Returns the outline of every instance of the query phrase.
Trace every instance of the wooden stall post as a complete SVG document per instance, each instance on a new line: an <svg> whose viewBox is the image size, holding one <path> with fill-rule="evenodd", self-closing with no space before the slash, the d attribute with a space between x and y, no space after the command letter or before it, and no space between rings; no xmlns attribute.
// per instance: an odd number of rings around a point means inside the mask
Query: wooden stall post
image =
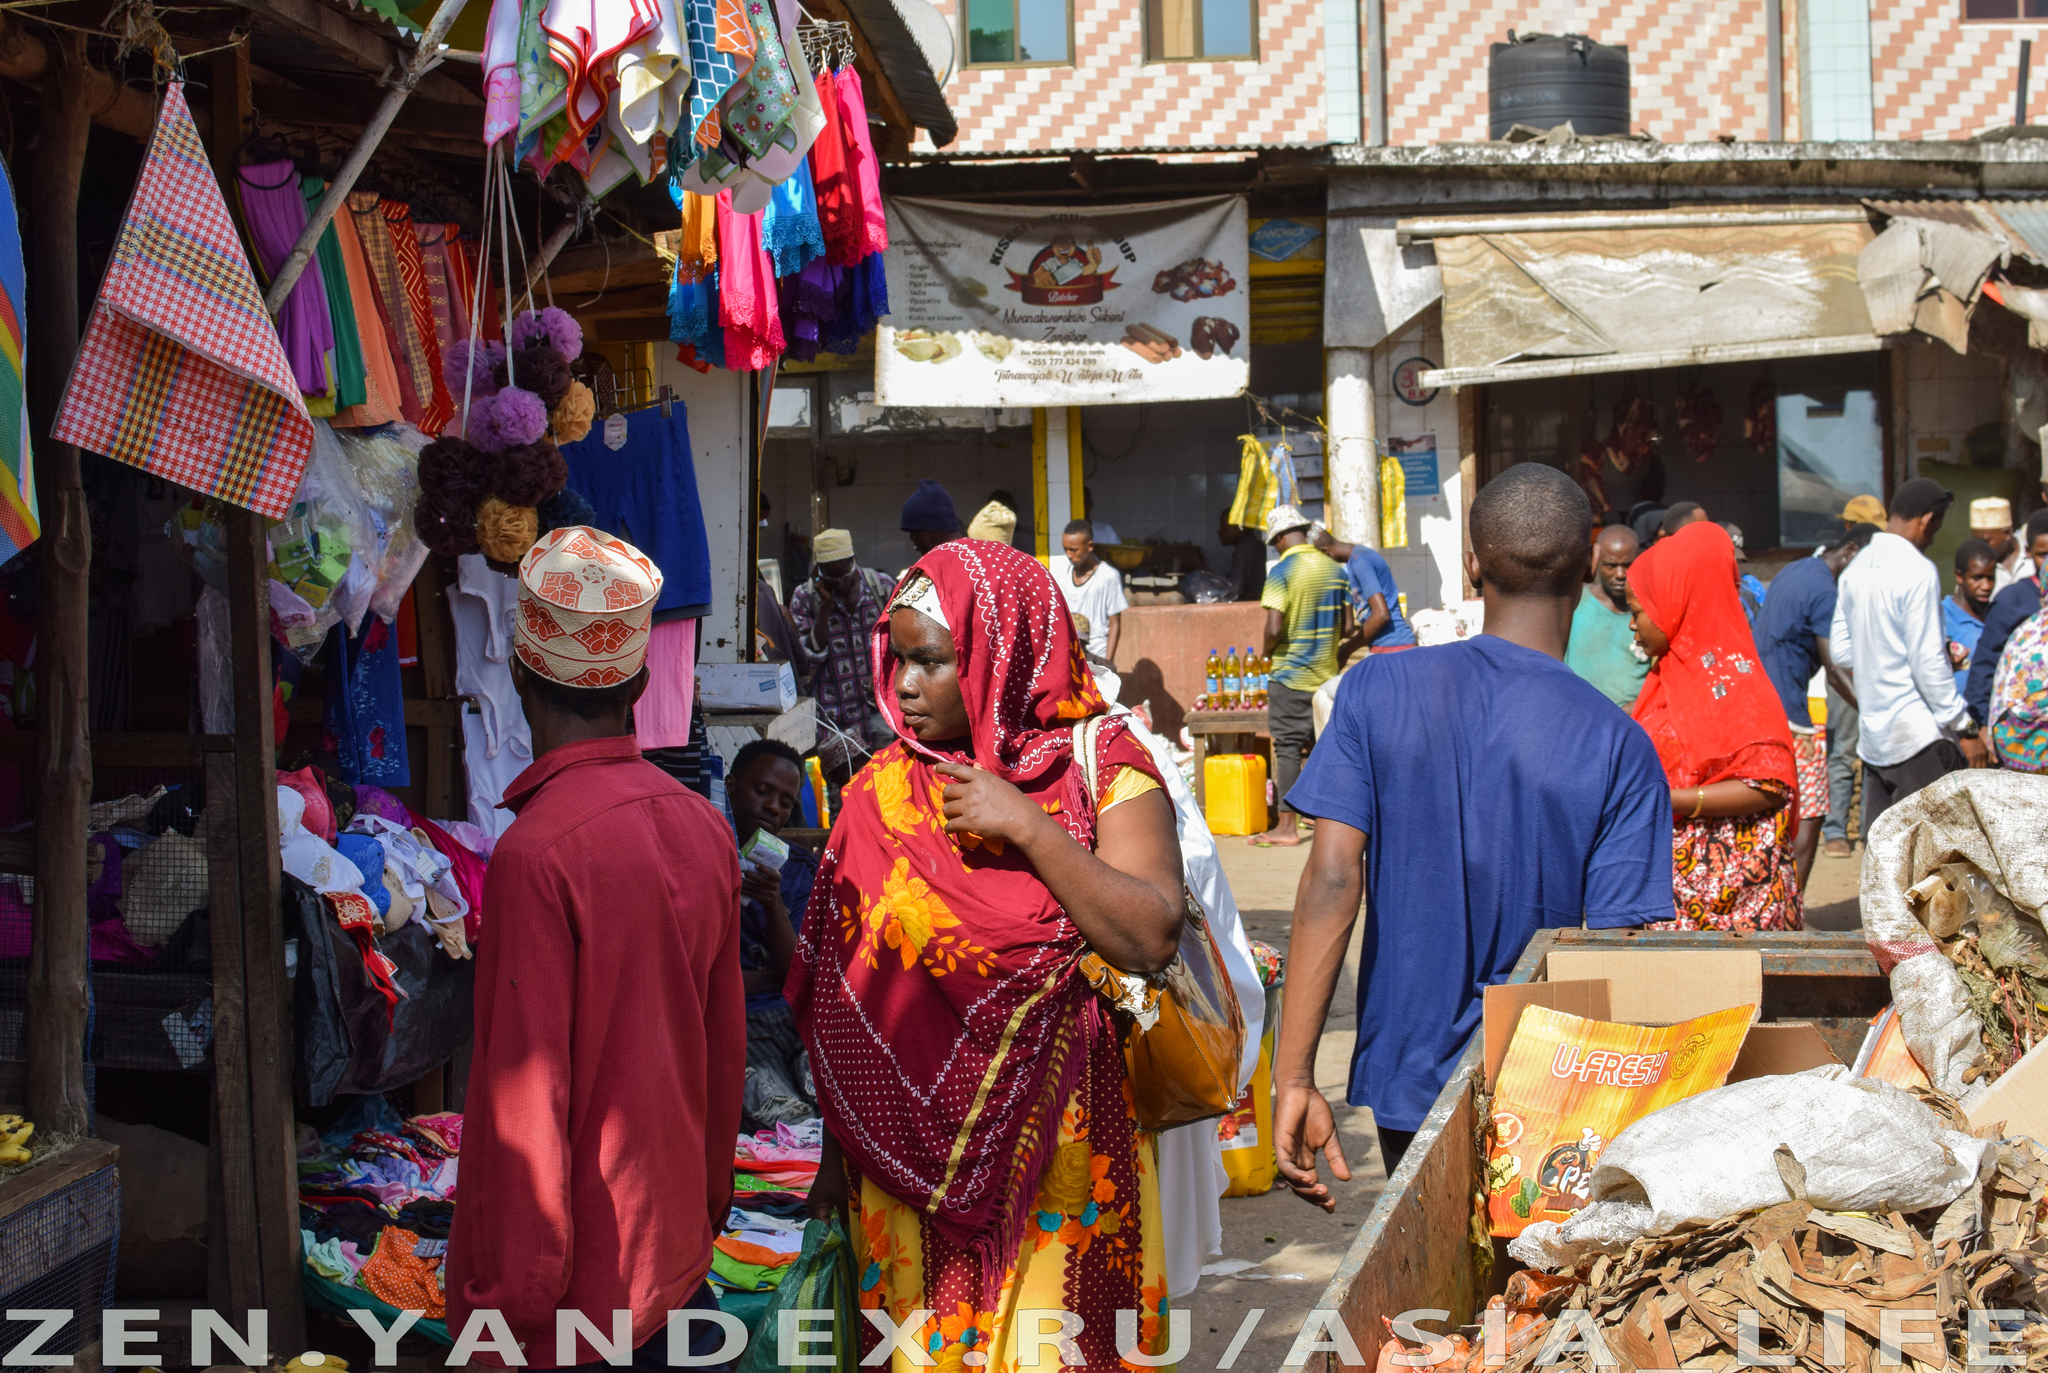
<svg viewBox="0 0 2048 1373"><path fill-rule="evenodd" d="M267 532L263 518L245 508L229 507L226 527L235 736L231 768L208 768L209 862L234 865L229 881L216 874L211 887L224 895L232 882L232 903L214 922L216 1001L216 1156L221 1171L228 1285L235 1297L268 1310L273 1352L289 1357L305 1348L292 1086L293 1055L281 923L281 873L274 761ZM213 159L217 175L230 179L251 118L250 63L245 45L213 54ZM216 818L229 833L213 833Z"/></svg>
<svg viewBox="0 0 2048 1373"><path fill-rule="evenodd" d="M38 550L40 614L35 668L37 749L34 912L25 1026L26 1105L41 1134L87 1134L91 1127L84 1072L88 1009L88 925L85 898L87 811L93 782L87 733L87 627L90 544L77 447L45 438L59 408L80 337L78 302L77 200L92 115L90 75L83 33L71 32L53 40L43 88L42 125L30 170L28 395L35 412L37 493L42 527Z"/></svg>

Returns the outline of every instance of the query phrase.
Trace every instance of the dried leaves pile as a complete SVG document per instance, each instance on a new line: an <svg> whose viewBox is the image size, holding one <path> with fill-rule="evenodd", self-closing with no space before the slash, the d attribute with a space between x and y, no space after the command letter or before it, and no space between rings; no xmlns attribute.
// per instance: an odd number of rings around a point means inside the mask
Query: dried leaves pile
<svg viewBox="0 0 2048 1373"><path fill-rule="evenodd" d="M1998 1077L2031 1047L2048 1037L2048 929L2021 911L1973 863L1959 861L1943 865L1907 891L1909 906L1955 968L1968 994L1970 1006L1982 1025L1983 1059L1964 1072L1966 1082L1981 1076Z"/></svg>
<svg viewBox="0 0 2048 1373"><path fill-rule="evenodd" d="M2012 1139L1988 1158L1978 1187L1944 1210L1914 1215L1827 1213L1798 1200L1675 1234L1638 1239L1618 1256L1598 1256L1577 1273L1517 1272L1489 1306L1506 1311L1505 1365L1491 1361L1483 1324L1432 1343L1438 1369L1456 1373L1526 1373L1540 1366L1603 1373L1582 1335L1587 1312L1623 1373L1638 1369L1733 1373L1745 1339L1752 1354L1789 1355L1811 1373L1873 1373L1898 1361L1878 1357L1885 1312L1904 1314L1898 1348L1918 1373L1968 1368L1970 1311L2025 1310L2024 1322L2002 1326L2011 1341L1989 1347L2042 1373L2048 1366L2048 1154L2026 1139ZM1938 1093L1923 1092L1920 1099L1964 1131L1959 1108ZM1380 1367L1393 1373L1392 1354L1423 1347L1389 1338L1381 1348ZM1803 1193L1803 1177L1794 1163L1786 1181L1794 1196ZM1937 1319L1945 1357L1937 1357L1929 1317Z"/></svg>

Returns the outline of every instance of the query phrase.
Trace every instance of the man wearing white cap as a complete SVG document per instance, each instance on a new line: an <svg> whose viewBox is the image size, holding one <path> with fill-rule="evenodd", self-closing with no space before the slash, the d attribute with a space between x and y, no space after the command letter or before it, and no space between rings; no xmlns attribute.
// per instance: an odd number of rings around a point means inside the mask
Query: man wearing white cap
<svg viewBox="0 0 2048 1373"><path fill-rule="evenodd" d="M590 1330L614 1332L613 1312L630 1311L633 1364L666 1367L669 1310L718 1308L705 1279L729 1205L746 1051L737 854L724 816L640 757L628 717L644 686L649 627L662 576L638 549L591 527L571 526L548 532L520 561L512 676L532 733L534 760L504 795L516 817L497 844L483 890L475 995L475 1044L465 1112L462 1207L450 1240L445 1291L453 1330L478 1324L457 1355L488 1365L570 1366L607 1357L586 1335L559 1336L556 1311L581 1311ZM721 1347L718 1325L692 1321L692 1353L712 1357Z"/></svg>
<svg viewBox="0 0 2048 1373"><path fill-rule="evenodd" d="M813 691L827 726L818 753L832 785L843 785L865 761L868 751L889 741L894 736L876 708L869 637L893 588L892 580L878 571L857 566L851 533L843 529L821 529L812 540L813 575L793 591L788 606L799 631L798 646L808 670L815 674Z"/></svg>
<svg viewBox="0 0 2048 1373"><path fill-rule="evenodd" d="M2019 578L2033 574L2033 566L2014 535L2011 506L2006 498L1991 497L1974 499L1970 504L1969 521L1972 536L1990 546L1995 561L1993 596Z"/></svg>
<svg viewBox="0 0 2048 1373"><path fill-rule="evenodd" d="M1274 830L1249 840L1257 846L1300 844L1301 838L1298 814L1287 807L1286 798L1314 741L1313 704L1315 690L1338 673L1337 652L1349 589L1342 566L1309 542L1310 520L1298 507L1276 505L1265 521L1266 542L1281 553L1264 582L1260 603L1267 611L1262 652L1273 660L1268 682L1268 719L1274 754L1275 793L1280 802Z"/></svg>

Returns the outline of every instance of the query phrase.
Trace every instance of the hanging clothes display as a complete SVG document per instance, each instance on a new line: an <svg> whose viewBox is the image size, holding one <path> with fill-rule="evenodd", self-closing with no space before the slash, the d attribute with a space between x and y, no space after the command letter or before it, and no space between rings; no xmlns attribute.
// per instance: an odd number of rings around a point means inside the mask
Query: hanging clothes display
<svg viewBox="0 0 2048 1373"><path fill-rule="evenodd" d="M333 345L329 371L336 414L365 405L367 398L364 355L350 291L350 278L345 265L335 224L331 220L320 237L316 254L327 301ZM300 194L309 218L325 194L326 183L317 177L301 177Z"/></svg>
<svg viewBox="0 0 2048 1373"><path fill-rule="evenodd" d="M598 435L562 447L570 486L590 500L594 525L637 546L652 559L665 578L653 613L658 621L708 614L711 600L710 560L684 406L677 403L668 417L656 406L628 413L626 441L615 451Z"/></svg>
<svg viewBox="0 0 2048 1373"><path fill-rule="evenodd" d="M286 159L240 167L236 174L236 188L244 220L266 277L273 276L290 253L307 224L307 213L295 166ZM329 394L328 356L335 343L320 260L309 261L276 317L286 354L302 393L317 396Z"/></svg>
<svg viewBox="0 0 2048 1373"><path fill-rule="evenodd" d="M348 411L338 411L334 423L344 427L371 427L396 421L402 416L403 384L353 214L339 213L331 222L344 268L347 292L359 338L364 371L365 400Z"/></svg>
<svg viewBox="0 0 2048 1373"><path fill-rule="evenodd" d="M326 693L324 714L329 750L339 758L338 775L348 783L369 783L389 789L411 785L397 638L390 624L372 615L364 620L361 635L350 635L345 624L330 630L326 660Z"/></svg>
<svg viewBox="0 0 2048 1373"><path fill-rule="evenodd" d="M427 434L438 434L454 414L454 405L443 379L442 359L422 253L407 205L387 199L380 202L395 254L409 327L408 339L415 341L421 363L427 370L428 388L421 393L423 416L417 425Z"/></svg>
<svg viewBox="0 0 2048 1373"><path fill-rule="evenodd" d="M183 93L182 81L167 85L159 116L57 416L51 437L138 467L201 492L279 519L289 507L313 448L312 422L274 325L269 317Z"/></svg>
<svg viewBox="0 0 2048 1373"><path fill-rule="evenodd" d="M0 562L14 557L39 536L39 515L33 475L32 452L25 407L25 268L12 183L4 167L0 167L0 469Z"/></svg>

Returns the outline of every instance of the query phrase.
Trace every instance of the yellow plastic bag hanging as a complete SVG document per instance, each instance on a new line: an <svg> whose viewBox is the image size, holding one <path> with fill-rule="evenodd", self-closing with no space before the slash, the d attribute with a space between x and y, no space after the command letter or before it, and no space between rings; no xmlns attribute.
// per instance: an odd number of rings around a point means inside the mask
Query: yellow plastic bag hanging
<svg viewBox="0 0 2048 1373"><path fill-rule="evenodd" d="M1272 472L1265 449L1255 435L1248 433L1240 436L1241 452L1239 483L1229 518L1232 523L1243 528L1263 529L1266 517L1277 504L1277 494Z"/></svg>
<svg viewBox="0 0 2048 1373"><path fill-rule="evenodd" d="M1405 512L1405 472L1398 458L1392 455L1382 455L1380 463L1380 492L1381 534L1380 547L1385 548L1402 548L1408 546Z"/></svg>

